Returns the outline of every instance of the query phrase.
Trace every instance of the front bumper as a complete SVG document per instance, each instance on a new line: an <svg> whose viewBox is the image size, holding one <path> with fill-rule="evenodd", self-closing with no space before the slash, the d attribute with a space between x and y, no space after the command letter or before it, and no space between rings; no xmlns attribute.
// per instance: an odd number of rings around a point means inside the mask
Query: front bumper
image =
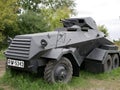
<svg viewBox="0 0 120 90"><path fill-rule="evenodd" d="M20 71L34 72L34 73L37 73L37 66L34 65L34 63L31 63L31 61L30 60L19 60L19 59L16 60L17 59L7 58L7 60L6 60L6 65L8 68L14 69ZM17 65L14 65L15 63L18 63L13 61L19 61L20 63L21 61L24 62L24 67L20 67L19 65L18 66ZM12 64L7 64L11 62L9 60L13 60ZM14 62L14 64L13 63Z"/></svg>

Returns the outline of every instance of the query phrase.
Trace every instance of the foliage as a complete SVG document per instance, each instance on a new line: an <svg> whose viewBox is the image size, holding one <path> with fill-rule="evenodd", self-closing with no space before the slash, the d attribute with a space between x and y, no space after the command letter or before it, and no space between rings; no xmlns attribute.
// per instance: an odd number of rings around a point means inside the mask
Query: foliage
<svg viewBox="0 0 120 90"><path fill-rule="evenodd" d="M44 9L41 11L43 14L45 19L48 23L49 27L50 25L50 30L53 30L57 28L62 26L62 23L60 23L60 19L62 19L69 18L70 14L71 13L72 13L69 8L65 7L62 7L60 8L55 11L52 9Z"/></svg>
<svg viewBox="0 0 120 90"><path fill-rule="evenodd" d="M0 53L0 60L5 60L4 51L5 50L1 50Z"/></svg>
<svg viewBox="0 0 120 90"><path fill-rule="evenodd" d="M98 29L101 31L107 36L109 35L107 28L106 29L105 25L98 25Z"/></svg>
<svg viewBox="0 0 120 90"><path fill-rule="evenodd" d="M49 31L47 23L44 19L42 14L35 14L37 13L30 11L28 11L22 14L18 17L18 23L17 21L19 29L18 34L22 34L35 33Z"/></svg>
<svg viewBox="0 0 120 90"><path fill-rule="evenodd" d="M17 26L15 22L16 20L17 15L16 15L15 11L16 11L17 6L15 6L15 4L16 0L0 0L0 27L1 35L3 35L3 37L4 37L8 35L13 36L13 32L15 31Z"/></svg>
<svg viewBox="0 0 120 90"><path fill-rule="evenodd" d="M6 72L3 78L1 79L0 84L10 85L10 86L15 88L15 90L73 90L77 89L84 90L89 90L89 88L97 87L96 86L96 84L92 84L91 81L92 79L94 82L100 80L103 82L103 81L112 82L110 81L114 82L118 80L119 83L120 77L119 72L120 74L120 68L119 68L117 69L116 69L110 72L99 74L95 74L83 71L81 71L80 76L81 77L73 77L72 81L70 83L66 84L59 83L55 84L49 84L43 80L44 79L37 76L35 74L23 73L19 72L21 73L16 72L12 73L10 71ZM105 84L104 82L103 85ZM101 87L103 87L102 85ZM86 89L87 87L88 89Z"/></svg>
<svg viewBox="0 0 120 90"><path fill-rule="evenodd" d="M51 9L56 10L60 8L65 6L71 9L72 10L75 5L74 0L18 0L18 5L20 6L25 10L33 10L31 11L37 12L41 10L41 7L43 10L43 8L47 9Z"/></svg>
<svg viewBox="0 0 120 90"><path fill-rule="evenodd" d="M49 30L53 30L58 27L62 26L61 22L60 24L60 19L69 18L69 17L71 14L75 14L74 9L73 9L75 5L74 1L72 0L25 0L27 1L23 0L19 0L18 3L21 7L22 8L27 12L28 11L32 11L38 14L42 14L44 19L44 21L45 19L50 28L49 29Z"/></svg>
<svg viewBox="0 0 120 90"><path fill-rule="evenodd" d="M120 50L120 39L118 40L113 40L113 41L115 44L116 45L119 47Z"/></svg>
<svg viewBox="0 0 120 90"><path fill-rule="evenodd" d="M16 11L17 7L16 4L16 0L0 0L0 49L4 46L2 45L4 41L3 40L9 36L12 37L14 36L16 31L17 31L18 28L17 27L16 20L17 16Z"/></svg>

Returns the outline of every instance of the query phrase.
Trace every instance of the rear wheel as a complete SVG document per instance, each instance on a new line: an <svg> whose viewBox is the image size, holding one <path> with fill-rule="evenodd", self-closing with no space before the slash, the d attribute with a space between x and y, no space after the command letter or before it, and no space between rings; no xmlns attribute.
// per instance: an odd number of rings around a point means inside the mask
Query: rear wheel
<svg viewBox="0 0 120 90"><path fill-rule="evenodd" d="M113 69L116 68L120 67L119 66L119 58L117 54L114 54L112 57L113 65Z"/></svg>
<svg viewBox="0 0 120 90"><path fill-rule="evenodd" d="M104 67L104 72L108 72L112 70L112 57L109 55L108 54L105 60L103 65Z"/></svg>
<svg viewBox="0 0 120 90"><path fill-rule="evenodd" d="M55 83L59 82L66 83L70 81L72 77L73 71L71 62L67 59L67 58L63 57L58 61L53 60L49 61L45 68L44 74L44 78L47 82L51 83Z"/></svg>

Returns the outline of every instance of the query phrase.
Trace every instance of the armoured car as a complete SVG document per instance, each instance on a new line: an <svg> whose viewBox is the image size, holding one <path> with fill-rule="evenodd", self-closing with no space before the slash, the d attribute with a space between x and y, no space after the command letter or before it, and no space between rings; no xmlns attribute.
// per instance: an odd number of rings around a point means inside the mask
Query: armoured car
<svg viewBox="0 0 120 90"><path fill-rule="evenodd" d="M72 76L79 76L79 73L81 68L87 71L95 73L107 72L120 66L120 52L118 51L118 47L114 45L111 41L107 39L105 35L100 31L99 31L95 22L91 17L88 17L84 18L73 18L62 20L60 21L63 23L63 27L59 28L54 31L50 32L38 33L33 34L19 35L15 36L15 38L11 40L11 42L8 48L5 53L7 59L7 63L6 63L8 68L13 69L20 71L27 71L37 73L43 73L44 71L44 78L47 82L52 83L62 82L65 83L69 82L71 80Z"/></svg>

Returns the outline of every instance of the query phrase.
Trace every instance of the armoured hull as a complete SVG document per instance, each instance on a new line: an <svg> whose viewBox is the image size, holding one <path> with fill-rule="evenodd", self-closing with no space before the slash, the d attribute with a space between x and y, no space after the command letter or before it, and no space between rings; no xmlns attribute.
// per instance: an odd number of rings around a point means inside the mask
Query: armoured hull
<svg viewBox="0 0 120 90"><path fill-rule="evenodd" d="M112 44L112 42L111 42L106 39L105 40L104 34L96 30L92 30L92 29L87 31L83 31L80 29L76 30L78 31L58 31L42 33L33 34L21 35L16 36L11 43L7 51L6 52L6 56L10 58L13 58L18 59L16 58L27 60L31 59L31 58L40 52L54 48L63 47L72 47L77 45L81 49L85 47L85 48L96 45L96 43L107 44ZM45 47L41 45L41 41L43 40L48 44ZM103 39L103 42L101 42L101 39Z"/></svg>

